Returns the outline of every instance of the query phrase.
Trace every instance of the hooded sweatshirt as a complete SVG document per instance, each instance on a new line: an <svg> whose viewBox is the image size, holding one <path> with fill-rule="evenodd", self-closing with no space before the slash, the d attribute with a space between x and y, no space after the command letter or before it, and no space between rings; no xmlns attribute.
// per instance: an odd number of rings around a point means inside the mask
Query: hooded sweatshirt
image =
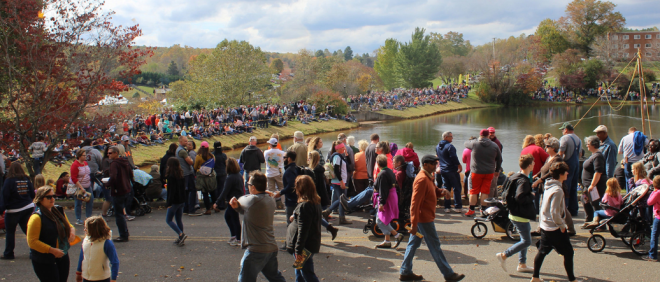
<svg viewBox="0 0 660 282"><path fill-rule="evenodd" d="M131 179L133 179L133 171L127 159L122 157L114 159L110 165L109 174L110 179L106 184L106 186L110 187L112 196L120 196L128 194L131 190Z"/></svg>
<svg viewBox="0 0 660 282"><path fill-rule="evenodd" d="M258 147L254 145L247 145L241 153L239 161L244 164L243 168L245 171L249 171L260 170L262 163L265 163L264 155L262 151Z"/></svg>
<svg viewBox="0 0 660 282"><path fill-rule="evenodd" d="M436 153L438 158L442 173L457 172L460 162L457 157L455 147L449 142L443 139L436 147Z"/></svg>
<svg viewBox="0 0 660 282"><path fill-rule="evenodd" d="M465 148L472 150L470 165L470 170L472 173L483 174L490 174L500 170L502 161L501 151L496 143L485 137L479 137L481 138L465 141Z"/></svg>
<svg viewBox="0 0 660 282"><path fill-rule="evenodd" d="M554 231L561 228L567 228L565 221L565 212L566 208L565 203L565 198L561 182L554 179L548 179L545 183L545 189L541 203L539 220L540 222L540 228L546 231Z"/></svg>
<svg viewBox="0 0 660 282"><path fill-rule="evenodd" d="M402 155L407 163L408 162L413 162L413 163L416 168L420 166L420 163L419 158L417 154L413 149L408 148L404 148L397 151L395 155Z"/></svg>
<svg viewBox="0 0 660 282"><path fill-rule="evenodd" d="M91 146L86 146L81 149L86 150L87 154L86 160L90 169L92 175L99 171L100 165L102 161L103 157L103 156L100 152L100 151Z"/></svg>

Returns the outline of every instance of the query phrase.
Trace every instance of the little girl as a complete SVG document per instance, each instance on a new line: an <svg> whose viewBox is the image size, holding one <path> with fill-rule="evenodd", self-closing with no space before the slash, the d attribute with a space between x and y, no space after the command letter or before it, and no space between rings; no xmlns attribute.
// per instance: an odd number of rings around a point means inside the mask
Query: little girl
<svg viewBox="0 0 660 282"><path fill-rule="evenodd" d="M622 202L621 189L616 178L610 178L607 182L607 188L601 202L606 204L614 208L619 209ZM618 213L617 211L612 209L606 208L607 209L594 211L593 220L588 227L591 228L598 226L600 220L610 218Z"/></svg>
<svg viewBox="0 0 660 282"><path fill-rule="evenodd" d="M119 261L116 250L111 238L111 230L101 216L94 216L86 219L84 223L86 236L83 241L76 273L76 281L81 281L90 282L95 281L112 282L116 281L119 267Z"/></svg>

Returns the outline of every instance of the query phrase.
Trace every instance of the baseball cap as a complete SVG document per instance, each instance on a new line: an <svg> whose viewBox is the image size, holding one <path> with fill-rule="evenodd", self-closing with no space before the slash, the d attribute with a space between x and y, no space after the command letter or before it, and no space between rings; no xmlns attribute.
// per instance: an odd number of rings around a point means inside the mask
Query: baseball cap
<svg viewBox="0 0 660 282"><path fill-rule="evenodd" d="M487 129L489 133L495 133L495 128L494 127L490 127Z"/></svg>
<svg viewBox="0 0 660 282"><path fill-rule="evenodd" d="M278 141L276 138L270 138L268 142L269 144L274 146L277 145Z"/></svg>
<svg viewBox="0 0 660 282"><path fill-rule="evenodd" d="M561 130L566 129L573 130L573 127L569 122L565 122L559 129Z"/></svg>
<svg viewBox="0 0 660 282"><path fill-rule="evenodd" d="M488 129L482 129L480 132L480 136L488 136L489 134L489 133Z"/></svg>
<svg viewBox="0 0 660 282"><path fill-rule="evenodd" d="M433 155L424 155L422 159L422 164L428 163L431 162L435 162L439 160L437 156Z"/></svg>
<svg viewBox="0 0 660 282"><path fill-rule="evenodd" d="M295 131L297 132L294 132L294 138L302 140L303 138L304 140L304 136L303 132L299 131Z"/></svg>
<svg viewBox="0 0 660 282"><path fill-rule="evenodd" d="M593 132L597 133L598 132L603 132L607 133L608 131L606 126L604 125L599 125Z"/></svg>
<svg viewBox="0 0 660 282"><path fill-rule="evenodd" d="M249 139L250 142L255 141L256 142L257 141L257 137L255 136L251 136Z"/></svg>
<svg viewBox="0 0 660 282"><path fill-rule="evenodd" d="M203 148L207 148L209 147L209 143L207 141L203 141L202 143L201 141L200 147Z"/></svg>
<svg viewBox="0 0 660 282"><path fill-rule="evenodd" d="M221 148L222 146L221 142L219 141L215 141L214 144L214 148Z"/></svg>
<svg viewBox="0 0 660 282"><path fill-rule="evenodd" d="M341 141L346 140L347 136L343 133L342 133L338 134L338 135L337 139Z"/></svg>
<svg viewBox="0 0 660 282"><path fill-rule="evenodd" d="M130 139L127 135L123 135L125 136L122 136L121 141L129 141Z"/></svg>

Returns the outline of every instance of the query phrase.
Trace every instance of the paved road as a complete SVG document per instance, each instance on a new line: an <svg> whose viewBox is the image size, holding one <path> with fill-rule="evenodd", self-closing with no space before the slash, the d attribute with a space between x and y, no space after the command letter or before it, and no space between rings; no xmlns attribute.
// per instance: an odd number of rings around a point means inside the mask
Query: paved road
<svg viewBox="0 0 660 282"><path fill-rule="evenodd" d="M185 232L190 236L183 247L172 246L171 242L175 239L174 233L164 222L165 210L155 210L154 212L129 223L131 242L116 244L121 263L119 281L236 281L243 250L226 244L229 234L222 213L198 217L184 217ZM399 271L405 249L405 244L394 250L374 249L379 239L362 233L362 228L366 222L366 214L360 212L347 216L354 221L352 225L340 226L340 234L334 242L330 240L329 234L323 233L321 253L315 256L316 273L324 281L398 281ZM458 214L445 214L440 209L435 222L445 254L454 270L467 275L465 281L529 281L531 274L515 273L517 256L508 260L508 273L502 270L494 255L513 244L503 233L493 233L492 228L484 239L478 240L471 237L470 230L473 220ZM643 261L629 250L620 240L604 234L608 240L606 250L601 253L591 253L586 247L587 233L583 230L571 239L575 250L575 271L578 278L588 281L658 281L660 276L660 264ZM35 281L36 277L33 272L24 235L18 235L15 261L0 261L0 281ZM426 247L422 245L414 262L414 272L423 275L427 281L444 281ZM547 281L567 281L561 257L554 252L545 259L541 276ZM292 267L293 259L288 253L279 252L279 267L288 281L295 281ZM283 242L285 234L284 212L279 210L275 218L276 235L279 242ZM73 275L80 249L78 245L71 250L72 272ZM531 266L537 251L533 248L528 251L528 261ZM113 218L108 220L114 234L118 234ZM67 211L68 218L74 218L73 211ZM576 220L576 225L581 225L583 220ZM72 274L69 280L75 281Z"/></svg>

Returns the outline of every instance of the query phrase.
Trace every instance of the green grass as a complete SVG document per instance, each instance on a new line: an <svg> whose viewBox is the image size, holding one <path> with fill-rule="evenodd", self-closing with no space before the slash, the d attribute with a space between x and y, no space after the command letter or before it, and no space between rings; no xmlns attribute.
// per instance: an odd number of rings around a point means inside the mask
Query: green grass
<svg viewBox="0 0 660 282"><path fill-rule="evenodd" d="M273 133L278 133L281 140L291 139L295 131L302 131L306 136L316 134L349 129L358 127L359 123L353 123L340 120L331 120L318 123L314 122L309 124L305 124L295 121L284 127L279 127L271 126L265 129L258 129L250 133L226 136L216 136L212 138L202 139L212 144L216 141L220 141L223 145L223 149L229 150L246 146L250 136L256 136L259 143L265 143ZM177 141L175 140L169 140L166 144L154 146L139 146L132 149L133 157L135 165L139 167L157 163L167 150L170 143ZM46 164L43 174L48 179L56 179L62 172L69 171L72 161L70 161L59 167L55 166L51 163ZM195 140L198 144L202 141Z"/></svg>

